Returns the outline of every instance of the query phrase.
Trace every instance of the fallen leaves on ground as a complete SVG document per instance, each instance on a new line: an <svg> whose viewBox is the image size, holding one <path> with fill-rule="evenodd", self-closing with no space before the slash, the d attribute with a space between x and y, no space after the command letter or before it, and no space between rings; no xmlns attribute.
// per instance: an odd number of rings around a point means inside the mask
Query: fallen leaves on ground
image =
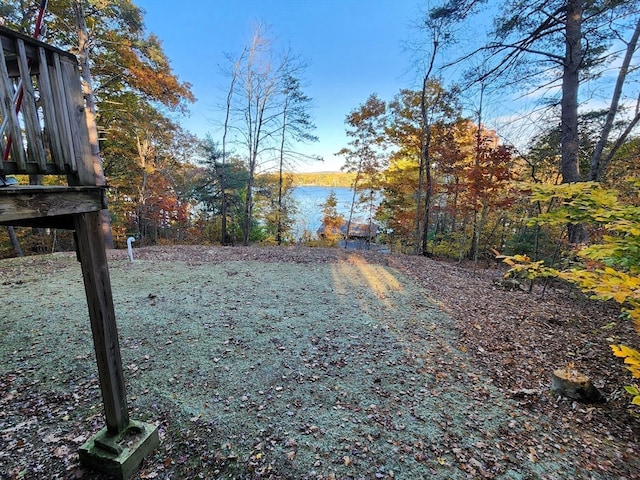
<svg viewBox="0 0 640 480"><path fill-rule="evenodd" d="M609 343L637 344L637 336L613 305L593 303L563 285L535 286L531 292L501 289L497 267L479 268L413 256L348 252L340 249L204 247L177 246L137 248L133 265L122 251L109 251L132 418L158 423L162 445L144 461L135 478L267 478L278 479L407 478L640 478L639 422L622 387L629 380L621 363L610 354ZM94 374L89 334L79 313L86 311L73 257L65 254L0 262L2 300L31 327L18 333L10 318L0 321L0 348L7 359L0 372L0 479L103 479L79 466L76 449L103 425L100 394ZM549 392L551 371L571 363L590 378L610 401L602 405L584 405L553 397ZM49 284L64 273L75 293L54 298L43 295L42 270ZM47 307L65 317L60 342L51 338L52 318L47 316ZM27 293L44 304L41 311L27 311L23 301ZM1 345L7 338L20 339L17 343ZM187 278L177 278L184 264Z"/></svg>

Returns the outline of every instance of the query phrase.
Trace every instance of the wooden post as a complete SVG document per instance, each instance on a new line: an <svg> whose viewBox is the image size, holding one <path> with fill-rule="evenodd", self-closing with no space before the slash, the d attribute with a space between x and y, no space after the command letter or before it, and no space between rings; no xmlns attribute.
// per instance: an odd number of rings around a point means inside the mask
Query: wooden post
<svg viewBox="0 0 640 480"><path fill-rule="evenodd" d="M129 424L124 377L120 352L109 273L101 229L100 212L91 212L74 215L78 257L81 263L96 356L100 383L104 405L108 434L117 435L126 429Z"/></svg>

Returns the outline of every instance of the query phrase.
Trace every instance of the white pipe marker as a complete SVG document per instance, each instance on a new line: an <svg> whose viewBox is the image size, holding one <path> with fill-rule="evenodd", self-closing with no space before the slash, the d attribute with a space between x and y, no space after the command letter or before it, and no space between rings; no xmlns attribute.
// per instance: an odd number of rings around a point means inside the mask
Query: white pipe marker
<svg viewBox="0 0 640 480"><path fill-rule="evenodd" d="M132 242L136 241L134 237L128 237L127 242L128 252L130 262L131 261L133 261L133 257Z"/></svg>

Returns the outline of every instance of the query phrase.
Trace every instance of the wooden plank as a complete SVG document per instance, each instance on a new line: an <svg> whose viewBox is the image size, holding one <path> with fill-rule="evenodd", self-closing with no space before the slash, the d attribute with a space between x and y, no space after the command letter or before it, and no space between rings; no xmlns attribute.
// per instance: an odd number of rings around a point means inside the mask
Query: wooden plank
<svg viewBox="0 0 640 480"><path fill-rule="evenodd" d="M77 167L75 161L75 157L68 106L65 96L65 91L62 74L61 57L56 55L54 59L50 77L51 81L53 98L58 126L65 165L67 165L70 172L77 172Z"/></svg>
<svg viewBox="0 0 640 480"><path fill-rule="evenodd" d="M73 54L36 39L31 36L17 32L6 27L0 26L0 41L2 44L2 48L8 52L15 53L15 39L21 39L24 41L27 48L27 56L33 58L37 58L36 48L43 48L48 51L57 53L57 54L65 56L72 60L76 60L76 58Z"/></svg>
<svg viewBox="0 0 640 480"><path fill-rule="evenodd" d="M0 120L3 120L0 124L0 175L4 174L6 161L3 161L4 153L6 149L5 134L5 129L8 128L8 124L9 120L5 112L4 105L0 97ZM0 61L2 61L1 57Z"/></svg>
<svg viewBox="0 0 640 480"><path fill-rule="evenodd" d="M17 43L19 64L22 83L23 98L21 106L22 117L25 125L25 132L28 148L27 153L28 161L35 163L44 171L47 163L41 124L40 124L35 97L35 92L32 81L30 67L30 63L26 56L25 45L23 39L18 39Z"/></svg>
<svg viewBox="0 0 640 480"><path fill-rule="evenodd" d="M14 222L20 220L76 214L87 212L99 211L107 206L105 189L101 187L60 187L21 186L17 187L6 187L0 188L0 223L10 225Z"/></svg>
<svg viewBox="0 0 640 480"><path fill-rule="evenodd" d="M109 273L103 240L99 212L93 212L74 216L77 250L81 264L87 300L101 388L105 412L107 431L113 435L123 432L129 423L126 399L126 392Z"/></svg>
<svg viewBox="0 0 640 480"><path fill-rule="evenodd" d="M9 127L10 117L6 114L7 107L1 90L0 92L0 118L2 121L0 124L0 155L3 155L0 159L0 176L4 171L4 166L5 162L3 161L4 153L6 148L5 133ZM10 80L6 71L6 62L3 49L0 47L0 62L5 67L0 70L0 80L4 86L10 82ZM0 89L4 91L4 88Z"/></svg>
<svg viewBox="0 0 640 480"><path fill-rule="evenodd" d="M49 74L49 69L46 65L46 53L44 49L39 49L39 62L41 66L40 73L38 80L40 95L40 99L43 111L45 130L49 140L49 144L53 161L59 168L61 172L65 172L64 163L64 157L61 142L61 138L56 117L51 80Z"/></svg>
<svg viewBox="0 0 640 480"><path fill-rule="evenodd" d="M46 217L29 219L15 220L9 223L0 222L0 226L24 227L33 228L48 228L68 230L74 230L75 227L72 215L67 215L63 216Z"/></svg>
<svg viewBox="0 0 640 480"><path fill-rule="evenodd" d="M4 155L4 152L6 148L6 144L4 139L4 135L0 132L0 155ZM2 157L0 157L0 175L4 175L5 173L5 166L6 162L2 160Z"/></svg>
<svg viewBox="0 0 640 480"><path fill-rule="evenodd" d="M77 63L73 63L66 61L61 61L63 80L63 84L65 87L65 95L68 102L70 119L71 130L77 168L77 178L68 180L72 183L80 185L96 185L96 177L93 162L93 156L91 152L85 110L85 102Z"/></svg>
<svg viewBox="0 0 640 480"><path fill-rule="evenodd" d="M8 161L3 163L4 174L21 174L36 175L40 174L45 175L62 175L59 170L58 166L50 162L48 162L44 173L38 165L31 163L26 164L25 168L19 169L16 163L12 161Z"/></svg>
<svg viewBox="0 0 640 480"><path fill-rule="evenodd" d="M7 120L6 131L7 138L12 138L11 159L20 167L26 165L26 156L22 144L22 136L18 120L13 102L14 90L12 87L12 81L9 76L6 66L6 61L3 50L0 48L0 77L2 80L0 87L0 100L3 106L3 114L7 116L3 120ZM4 155L4 148L0 154Z"/></svg>

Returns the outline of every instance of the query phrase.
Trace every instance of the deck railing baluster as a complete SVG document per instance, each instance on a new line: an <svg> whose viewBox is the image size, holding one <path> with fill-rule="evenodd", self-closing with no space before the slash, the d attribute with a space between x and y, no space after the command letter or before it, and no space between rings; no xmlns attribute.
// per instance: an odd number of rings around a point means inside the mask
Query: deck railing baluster
<svg viewBox="0 0 640 480"><path fill-rule="evenodd" d="M49 72L49 68L47 64L46 53L44 49L40 48L38 50L39 55L40 73L38 85L40 92L40 100L42 107L44 119L44 125L49 141L49 145L53 163L59 167L60 171L64 171L64 155L61 143L62 137L58 127L56 117L53 92Z"/></svg>
<svg viewBox="0 0 640 480"><path fill-rule="evenodd" d="M33 42L27 37L16 35L0 27L0 127L0 148L4 157L7 143L11 143L11 148L5 161L0 164L0 174L44 174L67 175L69 185L96 186L91 148L87 143L87 128L84 109L85 103L76 58L39 42ZM16 113L16 100L21 89L22 95L20 110Z"/></svg>
<svg viewBox="0 0 640 480"><path fill-rule="evenodd" d="M64 164L68 166L70 172L77 172L70 120L69 110L65 96L65 91L62 73L62 62L59 55L54 55L53 60L52 73L51 77L53 98L57 120L57 131L59 134L64 157Z"/></svg>
<svg viewBox="0 0 640 480"><path fill-rule="evenodd" d="M26 166L26 158L25 153L20 141L21 137L21 132L17 115L15 111L14 102L15 91L13 87L13 83L9 75L6 58L4 52L0 48L0 95L3 108L3 126L6 124L4 134L7 142L2 146L4 147L0 153L4 156L6 146L9 142L9 138L18 139L18 141L11 141L11 150L10 155L13 161L19 166Z"/></svg>
<svg viewBox="0 0 640 480"><path fill-rule="evenodd" d="M37 165L37 173L46 173L46 154L44 148L44 143L42 133L42 127L38 115L35 92L32 79L31 70L32 59L27 59L24 42L22 39L17 39L18 62L20 71L21 85L23 96L20 112L22 114L25 132L25 136L28 147L27 152L27 161Z"/></svg>

